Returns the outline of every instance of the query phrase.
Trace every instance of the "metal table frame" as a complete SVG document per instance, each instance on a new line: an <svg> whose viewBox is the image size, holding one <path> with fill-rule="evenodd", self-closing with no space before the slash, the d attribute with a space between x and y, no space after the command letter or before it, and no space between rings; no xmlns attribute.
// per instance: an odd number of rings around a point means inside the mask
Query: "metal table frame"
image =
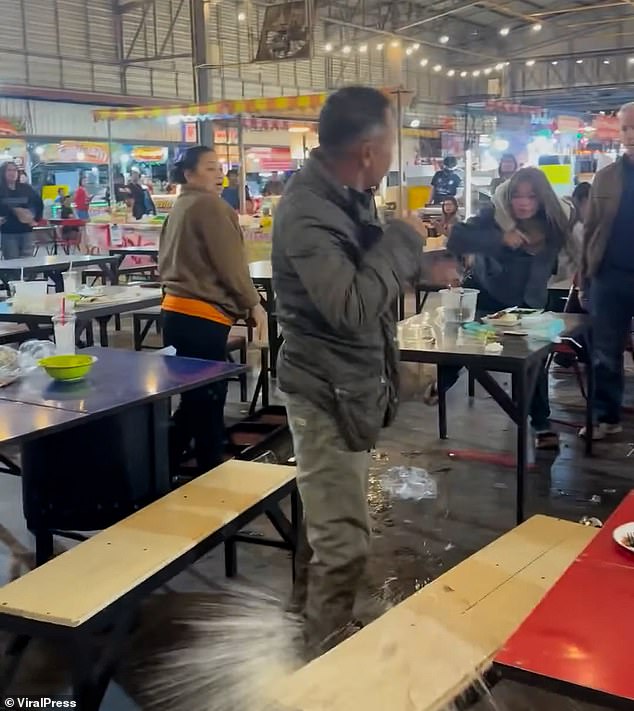
<svg viewBox="0 0 634 711"><path fill-rule="evenodd" d="M82 255L66 256L62 257L56 256L43 257L40 264L29 265L25 267L20 266L20 262L37 260L39 257L26 258L14 260L0 260L0 282L3 288L9 293L9 281L20 278L23 273L25 277L35 277L42 274L53 280L56 292L60 293L64 290L62 273L70 269L71 265L79 270L85 267L95 265L99 266L107 283L116 284L119 258L108 255ZM15 261L15 265L10 263Z"/></svg>

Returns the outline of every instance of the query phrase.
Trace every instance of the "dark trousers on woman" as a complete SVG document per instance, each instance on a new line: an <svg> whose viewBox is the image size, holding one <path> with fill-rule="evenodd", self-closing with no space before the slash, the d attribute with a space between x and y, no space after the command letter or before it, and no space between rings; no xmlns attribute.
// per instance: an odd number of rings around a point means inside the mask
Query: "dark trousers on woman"
<svg viewBox="0 0 634 711"><path fill-rule="evenodd" d="M529 413L532 427L537 433L550 431L550 412L548 385L548 374L543 366L538 378L535 391L530 406ZM478 316L483 316L494 313L509 307L498 302L475 282L466 280L465 287L480 289L478 296L477 307ZM457 367L444 367L439 370L438 392L447 392L459 379L461 368Z"/></svg>
<svg viewBox="0 0 634 711"><path fill-rule="evenodd" d="M172 431L170 438L170 453L173 463L177 464L181 455L189 446L193 438L195 455L199 472L204 473L223 462L225 430L224 421L224 410L228 384L224 381L182 394L179 408L174 414ZM163 310L164 336L164 344L175 348L178 356L182 356L217 361L226 361L226 346L230 327L210 320Z"/></svg>

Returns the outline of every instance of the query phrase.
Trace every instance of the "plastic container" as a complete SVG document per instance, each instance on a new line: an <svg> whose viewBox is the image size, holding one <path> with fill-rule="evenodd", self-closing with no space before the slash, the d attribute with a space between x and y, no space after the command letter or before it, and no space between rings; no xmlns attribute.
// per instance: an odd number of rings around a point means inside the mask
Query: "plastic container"
<svg viewBox="0 0 634 711"><path fill-rule="evenodd" d="M451 288L449 289L444 289L440 291L442 308L445 322L450 323L463 323L475 321L477 298L479 290L473 289Z"/></svg>
<svg viewBox="0 0 634 711"><path fill-rule="evenodd" d="M55 355L40 360L39 365L46 371L49 376L55 380L69 382L77 381L85 377L92 368L97 359L95 356L85 355Z"/></svg>

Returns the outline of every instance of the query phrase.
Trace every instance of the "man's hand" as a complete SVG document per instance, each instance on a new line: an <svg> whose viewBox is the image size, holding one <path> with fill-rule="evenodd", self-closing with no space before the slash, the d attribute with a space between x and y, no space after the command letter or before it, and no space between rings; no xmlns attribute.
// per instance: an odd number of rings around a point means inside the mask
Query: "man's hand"
<svg viewBox="0 0 634 711"><path fill-rule="evenodd" d="M511 230L513 231L506 232L503 237L503 243L507 246L514 250L518 249L527 244L527 240L523 234L517 230Z"/></svg>
<svg viewBox="0 0 634 711"><path fill-rule="evenodd" d="M252 309L251 309L247 323L255 328L255 335L254 335L256 342L263 343L267 341L267 327L268 323L267 318L267 313L260 303Z"/></svg>
<svg viewBox="0 0 634 711"><path fill-rule="evenodd" d="M15 207L17 208L13 208L15 214L19 222L26 225L34 225L34 215L30 210L23 208Z"/></svg>

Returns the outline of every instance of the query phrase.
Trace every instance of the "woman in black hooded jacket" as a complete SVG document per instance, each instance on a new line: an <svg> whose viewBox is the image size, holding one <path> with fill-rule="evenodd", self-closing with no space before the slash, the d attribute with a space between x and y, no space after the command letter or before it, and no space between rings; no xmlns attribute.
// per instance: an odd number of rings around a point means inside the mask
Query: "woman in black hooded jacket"
<svg viewBox="0 0 634 711"><path fill-rule="evenodd" d="M29 184L19 182L19 173L17 165L13 162L9 161L0 166L0 220L2 259L13 259L33 256L32 226L41 219L43 212L43 203L41 198Z"/></svg>

